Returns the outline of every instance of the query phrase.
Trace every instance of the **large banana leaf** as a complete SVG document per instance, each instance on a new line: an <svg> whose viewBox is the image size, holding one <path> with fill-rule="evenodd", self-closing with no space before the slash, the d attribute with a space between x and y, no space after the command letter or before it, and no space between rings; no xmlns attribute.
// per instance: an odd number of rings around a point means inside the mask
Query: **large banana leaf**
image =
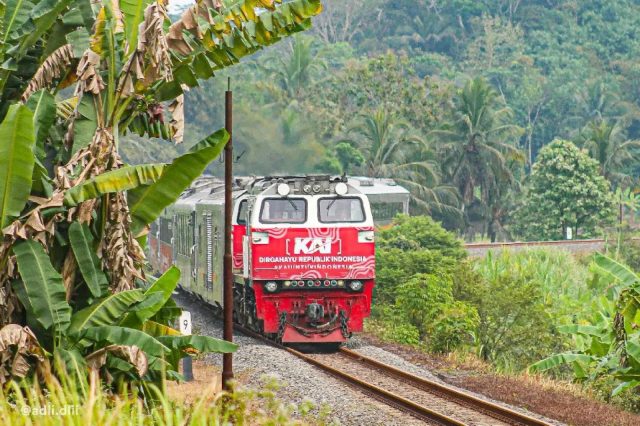
<svg viewBox="0 0 640 426"><path fill-rule="evenodd" d="M166 358L176 370L179 362L185 350L194 350L199 352L222 353L231 353L237 350L238 345L222 340L206 336L193 335L177 336L166 335L157 337L157 340L167 346L171 351Z"/></svg>
<svg viewBox="0 0 640 426"><path fill-rule="evenodd" d="M145 164L147 165L126 166L119 169L107 172L86 181L81 184L71 188L66 193L64 199L66 205L70 206L74 206L86 200L98 197L105 194L129 190L157 181L162 175L165 165L163 164Z"/></svg>
<svg viewBox="0 0 640 426"><path fill-rule="evenodd" d="M606 273L616 279L625 287L629 287L638 282L640 279L637 274L636 274L628 268L609 257L600 254L596 254L594 260L597 266Z"/></svg>
<svg viewBox="0 0 640 426"><path fill-rule="evenodd" d="M11 105L0 127L0 229L6 228L12 218L19 216L27 201L31 190L33 170L35 159L33 150L35 141L32 111L27 107L22 105Z"/></svg>
<svg viewBox="0 0 640 426"><path fill-rule="evenodd" d="M236 344L207 336L193 335L173 336L167 335L165 336L160 336L156 339L170 349L182 351L186 349L194 349L201 352L230 353L236 351L238 347Z"/></svg>
<svg viewBox="0 0 640 426"><path fill-rule="evenodd" d="M116 326L101 326L97 327L92 327L84 331L83 336L87 339L99 344L104 343L114 345L137 346L146 353L155 356L161 357L170 351L166 346L148 334L141 331L129 328Z"/></svg>
<svg viewBox="0 0 640 426"><path fill-rule="evenodd" d="M162 212L164 208L172 204L189 185L205 170L209 163L219 156L222 150L229 139L229 135L224 129L214 133L199 143L190 151L174 160L163 172L161 177L153 184L138 187L128 192L128 200L132 221L131 229L134 235L139 235L149 223L153 222Z"/></svg>
<svg viewBox="0 0 640 426"><path fill-rule="evenodd" d="M4 26L0 41L0 89L2 100L6 102L5 96L9 95L14 99L20 96L27 83L37 68L38 60L30 50L37 46L45 33L50 30L61 12L66 9L72 0L42 0L38 1L20 0L6 0L5 14L2 18ZM14 73L19 78L11 78ZM5 106L0 104L0 111Z"/></svg>
<svg viewBox="0 0 640 426"><path fill-rule="evenodd" d="M273 1L242 0L233 2L227 2L219 14L201 6L192 6L192 11L187 13L178 21L173 23L168 38L169 46L180 60L174 71L175 80L159 86L159 99L168 100L182 93L181 85L196 86L199 79L206 79L211 77L215 71L238 63L240 59L278 41L282 38L309 28L311 24L310 18L320 13L323 9L320 0L293 0L276 7ZM256 13L256 8L268 9L268 12ZM197 16L205 19L193 19Z"/></svg>
<svg viewBox="0 0 640 426"><path fill-rule="evenodd" d="M177 285L180 278L180 271L176 266L171 266L163 275L154 282L152 286L147 289L144 294L148 299L154 294L154 302L131 313L130 312L120 325L135 327L141 327L143 323L157 313L165 304L171 296Z"/></svg>
<svg viewBox="0 0 640 426"><path fill-rule="evenodd" d="M529 372L542 372L565 364L582 363L586 364L595 360L596 358L589 355L577 353L559 353L551 356L535 363L529 367Z"/></svg>
<svg viewBox="0 0 640 426"><path fill-rule="evenodd" d="M73 130L73 142L72 153L75 153L81 149L88 146L91 142L98 126L97 117L96 105L98 101L96 96L90 93L86 93L82 97L78 105L76 97L74 109L76 106L78 115L74 121ZM69 101L74 102L73 97L65 102Z"/></svg>
<svg viewBox="0 0 640 426"><path fill-rule="evenodd" d="M41 245L33 241L24 241L14 246L13 250L16 256L20 275L25 287L17 293L23 305L29 310L27 314L33 316L36 322L40 324L45 331L53 327L57 332L64 332L70 323L71 309L66 300L66 294L62 277L53 267L48 256Z"/></svg>
<svg viewBox="0 0 640 426"><path fill-rule="evenodd" d="M94 249L94 239L89 227L85 224L74 222L69 229L69 239L75 257L81 273L91 293L95 297L100 297L107 291L108 285L108 281L100 265L100 261L97 256Z"/></svg>
<svg viewBox="0 0 640 426"><path fill-rule="evenodd" d="M39 158L44 158L44 142L52 125L54 124L56 116L56 105L54 96L46 90L40 90L29 97L26 105L30 108L33 113L34 124L36 137L36 145L38 149L38 154Z"/></svg>
<svg viewBox="0 0 640 426"><path fill-rule="evenodd" d="M143 331L155 337L164 336L181 336L180 331L170 327L163 324L158 323L154 321L146 320L142 327L142 331Z"/></svg>
<svg viewBox="0 0 640 426"><path fill-rule="evenodd" d="M120 292L113 294L98 301L86 308L79 311L72 316L69 328L69 333L78 333L90 327L116 324L127 312L130 307L144 299L143 291L138 289Z"/></svg>
<svg viewBox="0 0 640 426"><path fill-rule="evenodd" d="M137 47L139 24L143 21L145 8L154 0L120 0L120 8L123 15L125 24L124 28L129 47L129 54Z"/></svg>

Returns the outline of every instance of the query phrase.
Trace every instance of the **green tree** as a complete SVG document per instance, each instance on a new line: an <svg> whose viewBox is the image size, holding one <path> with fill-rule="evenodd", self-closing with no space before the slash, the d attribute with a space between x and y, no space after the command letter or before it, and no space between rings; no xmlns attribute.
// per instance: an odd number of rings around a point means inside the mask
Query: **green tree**
<svg viewBox="0 0 640 426"><path fill-rule="evenodd" d="M541 150L526 187L523 201L515 215L514 227L519 235L528 240L556 240L563 239L567 228L572 228L574 236L592 236L597 226L605 224L612 218L614 204L609 183L599 172L598 162L590 157L587 152L578 148L569 141L557 140Z"/></svg>
<svg viewBox="0 0 640 426"><path fill-rule="evenodd" d="M351 129L353 140L346 141L359 147L364 156L362 170L365 175L371 177L391 177L412 192L412 200L422 209L428 212L434 209L440 210L444 208L455 206L456 194L452 188L440 185L440 178L433 151L421 137L407 123L387 114L384 110L380 109L374 113L362 116L362 121Z"/></svg>
<svg viewBox="0 0 640 426"><path fill-rule="evenodd" d="M264 72L265 72L274 79L273 83L277 89L282 91L285 96L282 97L283 102L294 100L302 98L302 94L308 90L310 85L313 81L312 77L321 70L326 68L326 64L323 60L313 49L314 38L302 35L295 35L292 40L285 55L280 54L277 58L270 54L265 61L261 61L261 66Z"/></svg>
<svg viewBox="0 0 640 426"><path fill-rule="evenodd" d="M611 182L614 184L629 184L630 176L624 173L625 167L626 166L636 161L640 158L640 141L636 140L626 140L624 129L621 121L612 122L604 120L595 120L589 123L580 136L579 140L581 147L587 149L592 158L598 161L600 166L600 173Z"/></svg>
<svg viewBox="0 0 640 426"><path fill-rule="evenodd" d="M512 113L507 107L501 107L496 91L483 78L477 78L468 82L456 98L452 122L445 124L444 129L431 132L435 137L445 140L439 148L442 159L442 166L446 180L455 183L466 209L480 210L478 214L487 232L494 237L493 218L490 213L501 199L494 194L514 186L516 182L512 165L522 160L522 153L513 145L513 140L519 133L520 129L509 121Z"/></svg>

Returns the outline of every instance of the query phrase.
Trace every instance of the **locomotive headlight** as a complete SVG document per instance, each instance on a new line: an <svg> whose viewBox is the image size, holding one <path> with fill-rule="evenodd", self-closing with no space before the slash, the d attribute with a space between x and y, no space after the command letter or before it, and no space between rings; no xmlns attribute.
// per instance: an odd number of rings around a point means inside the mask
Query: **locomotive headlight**
<svg viewBox="0 0 640 426"><path fill-rule="evenodd" d="M374 231L359 231L358 234L358 242L361 243L373 242L374 240Z"/></svg>
<svg viewBox="0 0 640 426"><path fill-rule="evenodd" d="M362 289L363 285L364 284L360 281L351 281L349 284L350 289L354 291L358 291Z"/></svg>
<svg viewBox="0 0 640 426"><path fill-rule="evenodd" d="M254 232L251 234L252 242L255 244L269 244L269 235L266 233L258 232Z"/></svg>
<svg viewBox="0 0 640 426"><path fill-rule="evenodd" d="M270 292L274 292L276 291L278 287L276 282L270 281L266 283L264 287L265 287L266 291Z"/></svg>
<svg viewBox="0 0 640 426"><path fill-rule="evenodd" d="M312 188L311 185L307 184L303 186L303 192L308 193L306 194L310 194L312 192Z"/></svg>
<svg viewBox="0 0 640 426"><path fill-rule="evenodd" d="M335 191L337 195L342 196L346 195L348 191L348 188L346 184L342 182L340 182L335 185Z"/></svg>
<svg viewBox="0 0 640 426"><path fill-rule="evenodd" d="M291 191L291 189L289 185L285 183L281 183L277 185L277 192L280 196L284 197L288 195Z"/></svg>

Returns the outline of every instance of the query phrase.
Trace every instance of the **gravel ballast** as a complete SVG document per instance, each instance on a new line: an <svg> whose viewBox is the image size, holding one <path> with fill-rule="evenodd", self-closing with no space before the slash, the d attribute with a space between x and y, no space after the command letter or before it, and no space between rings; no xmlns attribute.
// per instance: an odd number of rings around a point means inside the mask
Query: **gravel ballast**
<svg viewBox="0 0 640 426"><path fill-rule="evenodd" d="M281 386L276 395L283 403L291 403L298 405L306 401L311 401L318 412L327 405L331 410L327 420L331 423L347 425L415 425L424 423L410 416L358 391L291 354L256 339L236 333L233 340L240 345L233 357L234 374L241 386L256 387L270 378L275 378ZM188 295L182 293L174 297L177 303L192 314L193 332L220 338L222 334L222 323L204 303ZM356 337L349 342L348 347L362 354L424 378L442 383L442 381L427 370L405 360L399 356L380 348L363 343ZM223 355L209 354L205 357L204 361L221 367ZM550 424L561 424L550 420ZM478 395L484 399L488 398Z"/></svg>
<svg viewBox="0 0 640 426"><path fill-rule="evenodd" d="M242 386L258 386L265 381L265 377L274 377L282 387L277 393L277 398L285 403L292 403L298 405L306 401L311 401L318 411L326 405L332 409L327 419L330 423L346 425L419 425L425 424L410 416L361 393L291 354L250 337L236 333L233 340L240 345L233 357L234 373ZM220 320L214 316L211 310L205 307L204 303L184 294L179 294L173 297L182 308L191 312L194 333L220 338L222 334L222 325ZM222 362L222 355L210 354L205 357L205 362L221 366Z"/></svg>

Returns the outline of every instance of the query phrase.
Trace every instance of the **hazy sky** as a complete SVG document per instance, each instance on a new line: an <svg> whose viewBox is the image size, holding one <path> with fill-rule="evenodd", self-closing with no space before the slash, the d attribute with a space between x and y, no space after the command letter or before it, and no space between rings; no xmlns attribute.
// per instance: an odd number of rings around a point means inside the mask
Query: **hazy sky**
<svg viewBox="0 0 640 426"><path fill-rule="evenodd" d="M194 3L194 0L170 0L169 5L168 11L171 13L175 13L175 12L183 9L185 5L189 4Z"/></svg>

